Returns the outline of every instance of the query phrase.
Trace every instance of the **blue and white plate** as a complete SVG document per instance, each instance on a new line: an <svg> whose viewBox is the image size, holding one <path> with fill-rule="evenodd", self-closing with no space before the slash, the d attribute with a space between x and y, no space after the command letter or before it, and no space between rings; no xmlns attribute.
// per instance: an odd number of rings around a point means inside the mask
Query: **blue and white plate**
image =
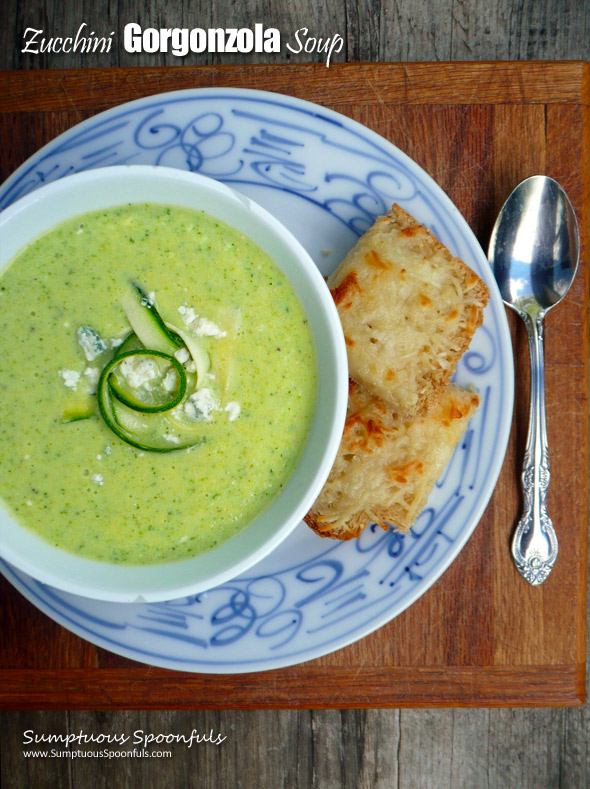
<svg viewBox="0 0 590 789"><path fill-rule="evenodd" d="M368 527L358 541L343 543L320 539L302 523L281 546L245 575L201 595L158 604L123 604L95 601L55 590L0 562L2 572L34 605L65 627L101 647L142 662L193 672L235 673L277 668L316 658L359 639L386 623L420 597L455 559L476 526L491 495L503 461L511 421L513 394L513 359L504 308L481 247L456 208L429 176L389 142L352 120L316 105L277 94L245 90L211 88L185 91L141 99L102 113L59 136L27 161L0 187L0 209L45 183L87 169L125 163L166 165L200 173L223 181L262 204L300 239L325 275L334 269L362 232L395 201L426 225L489 284L491 299L483 324L457 368L456 381L478 387L482 405L409 536Z"/></svg>

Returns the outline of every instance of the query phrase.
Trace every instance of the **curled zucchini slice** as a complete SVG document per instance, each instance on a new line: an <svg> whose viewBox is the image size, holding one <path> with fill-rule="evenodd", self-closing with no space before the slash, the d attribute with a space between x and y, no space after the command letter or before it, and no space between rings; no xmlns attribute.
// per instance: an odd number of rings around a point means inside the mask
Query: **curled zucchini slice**
<svg viewBox="0 0 590 789"><path fill-rule="evenodd" d="M145 347L172 354L184 344L174 333L169 331L152 300L142 287L135 282L131 282L131 287L123 301L123 307L130 324L133 330Z"/></svg>
<svg viewBox="0 0 590 789"><path fill-rule="evenodd" d="M155 350L140 348L119 352L104 369L101 375L107 375L109 386L114 396L123 403L134 410L144 413L155 413L167 411L176 407L183 399L187 390L187 376L183 367L177 359L169 354ZM117 368L127 359L131 359L141 357L164 360L167 364L169 369L173 369L178 377L178 385L174 394L168 393L161 385L157 391L149 391L153 402L148 402L142 393L140 388L134 388L128 385L123 377L117 377Z"/></svg>
<svg viewBox="0 0 590 789"><path fill-rule="evenodd" d="M187 417L181 405L187 394L201 385L210 365L209 356L199 343L181 330L164 322L156 307L154 299L138 284L132 281L123 301L123 307L132 330L116 350L112 358L103 368L98 382L97 397L100 414L111 431L128 444L143 450L166 452L194 447L204 442L197 426ZM188 357L186 368L179 358ZM191 358L194 365L187 364Z"/></svg>
<svg viewBox="0 0 590 789"><path fill-rule="evenodd" d="M171 410L180 403L186 394L187 378L183 367L174 357L163 352L145 349L134 349L121 352L105 366L99 379L97 390L97 397L100 414L111 431L128 444L136 448L149 451L166 452L190 448L202 443L202 438L194 433L179 436L169 432L170 425L166 421L166 412ZM128 396L128 392L124 393L125 400L121 399L120 392L113 388L111 381L114 371L124 360L138 355L149 356L164 360L174 368L179 377L178 390L166 403L148 407L142 402L139 408Z"/></svg>

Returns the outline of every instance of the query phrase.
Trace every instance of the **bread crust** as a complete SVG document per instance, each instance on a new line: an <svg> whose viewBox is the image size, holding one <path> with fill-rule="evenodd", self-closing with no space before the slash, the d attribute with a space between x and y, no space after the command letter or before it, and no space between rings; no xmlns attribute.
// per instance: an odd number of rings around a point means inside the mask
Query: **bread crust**
<svg viewBox="0 0 590 789"><path fill-rule="evenodd" d="M379 217L327 281L341 317L348 352L350 376L402 416L416 418L428 412L444 394L459 359L469 345L476 329L481 325L489 294L487 286L465 263L451 253L435 236L395 203L386 216Z"/></svg>

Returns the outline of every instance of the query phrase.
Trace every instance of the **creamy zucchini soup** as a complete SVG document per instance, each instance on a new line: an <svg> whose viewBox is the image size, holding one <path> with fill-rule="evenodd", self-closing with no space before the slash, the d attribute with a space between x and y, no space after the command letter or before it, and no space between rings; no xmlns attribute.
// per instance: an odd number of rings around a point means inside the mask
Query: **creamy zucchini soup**
<svg viewBox="0 0 590 789"><path fill-rule="evenodd" d="M122 564L144 564L188 558L220 544L250 523L283 488L297 463L309 430L316 400L316 365L313 341L303 308L289 282L267 254L246 236L204 213L178 207L134 204L77 216L40 237L23 250L0 276L0 496L18 521L54 545L84 557Z"/></svg>

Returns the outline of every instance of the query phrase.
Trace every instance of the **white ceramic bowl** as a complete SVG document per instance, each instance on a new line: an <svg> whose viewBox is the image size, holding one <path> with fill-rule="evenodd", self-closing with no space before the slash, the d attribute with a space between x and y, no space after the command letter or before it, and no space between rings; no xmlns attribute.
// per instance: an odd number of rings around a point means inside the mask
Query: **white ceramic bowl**
<svg viewBox="0 0 590 789"><path fill-rule="evenodd" d="M0 553L6 560L33 577L54 587L87 597L120 602L162 601L199 593L239 575L274 549L296 526L318 495L333 463L343 429L347 400L347 370L346 351L340 323L328 288L310 256L286 228L255 202L212 179L171 168L139 165L103 168L69 176L30 193L0 214L0 271L30 242L62 221L85 212L133 202L152 202L201 209L248 235L272 257L290 280L308 316L316 347L319 385L317 407L302 458L285 488L266 510L237 535L207 553L183 561L137 567L122 566L84 559L54 547L17 523L0 503Z"/></svg>

